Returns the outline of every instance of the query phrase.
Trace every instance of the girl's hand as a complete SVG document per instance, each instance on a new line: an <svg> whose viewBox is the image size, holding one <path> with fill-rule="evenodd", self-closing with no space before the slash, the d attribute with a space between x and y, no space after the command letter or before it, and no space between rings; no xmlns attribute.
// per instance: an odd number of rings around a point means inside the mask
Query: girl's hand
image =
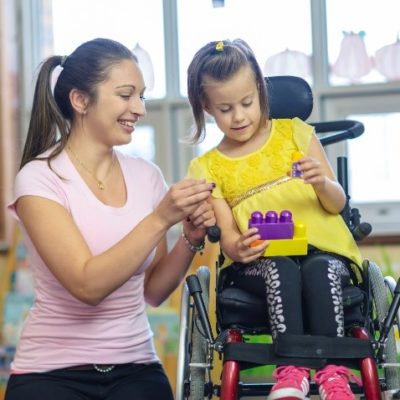
<svg viewBox="0 0 400 400"><path fill-rule="evenodd" d="M251 247L252 243L256 241L261 239L261 237L258 233L258 228L252 228L240 235L237 241L235 242L234 247L235 254L234 261L245 263L251 262L255 260L263 255L266 248L268 247L269 243L267 240L261 242L253 247Z"/></svg>
<svg viewBox="0 0 400 400"><path fill-rule="evenodd" d="M162 200L154 212L162 222L168 228L194 214L199 207L209 198L214 187L214 183L206 183L205 179L200 180L190 179L185 179L171 186L171 187ZM199 219L199 211L195 216ZM203 206L202 210L205 210ZM198 224L198 219L196 223Z"/></svg>
<svg viewBox="0 0 400 400"><path fill-rule="evenodd" d="M206 228L210 227L216 224L216 220L214 212L212 205L209 202L205 201L189 216L183 220L183 230L185 235L192 244L196 245L203 244L206 233Z"/></svg>
<svg viewBox="0 0 400 400"><path fill-rule="evenodd" d="M320 190L324 188L326 184L327 179L324 168L319 160L311 156L307 156L302 158L298 161L298 168L302 173L302 177L305 183L313 185L314 188Z"/></svg>
<svg viewBox="0 0 400 400"><path fill-rule="evenodd" d="M315 133L312 136L307 156L304 157L297 161L299 164L298 166L303 175L304 182L307 184L311 184L323 208L328 212L333 214L337 214L342 210L346 203L346 195L343 189L337 180L330 164L323 148Z"/></svg>

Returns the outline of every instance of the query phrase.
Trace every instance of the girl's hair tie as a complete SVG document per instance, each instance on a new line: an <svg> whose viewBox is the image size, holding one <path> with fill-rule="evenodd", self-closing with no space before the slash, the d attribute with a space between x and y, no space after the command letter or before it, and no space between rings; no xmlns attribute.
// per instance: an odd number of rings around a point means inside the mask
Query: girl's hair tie
<svg viewBox="0 0 400 400"><path fill-rule="evenodd" d="M216 45L215 47L216 51L222 52L224 49L224 43L223 41L219 41Z"/></svg>

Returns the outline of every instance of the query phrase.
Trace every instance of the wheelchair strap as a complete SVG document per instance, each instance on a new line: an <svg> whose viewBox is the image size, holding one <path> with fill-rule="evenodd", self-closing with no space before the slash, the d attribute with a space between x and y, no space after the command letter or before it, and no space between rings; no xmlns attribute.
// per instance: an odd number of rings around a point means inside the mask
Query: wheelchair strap
<svg viewBox="0 0 400 400"><path fill-rule="evenodd" d="M236 361L240 362L240 369L246 369L261 365L285 365L308 366L311 368L321 368L326 364L326 360L322 359L311 359L296 357L297 358L279 356L275 353L274 344L244 343L227 343L224 347L224 362L229 361Z"/></svg>
<svg viewBox="0 0 400 400"><path fill-rule="evenodd" d="M369 357L374 357L373 350L371 344L368 340L363 340L351 337L333 337L283 334L278 336L275 342L275 352L280 355L285 356L313 358L342 359L351 359L355 358L359 359Z"/></svg>
<svg viewBox="0 0 400 400"><path fill-rule="evenodd" d="M250 368L259 365L290 365L305 366L318 369L330 363L338 364L339 363L354 368L358 368L358 361L361 359L374 356L373 350L369 341L349 337L335 338L320 336L296 335L284 334L286 335L279 335L273 344L245 343L226 343L224 347L224 361L232 360L242 362L241 369Z"/></svg>

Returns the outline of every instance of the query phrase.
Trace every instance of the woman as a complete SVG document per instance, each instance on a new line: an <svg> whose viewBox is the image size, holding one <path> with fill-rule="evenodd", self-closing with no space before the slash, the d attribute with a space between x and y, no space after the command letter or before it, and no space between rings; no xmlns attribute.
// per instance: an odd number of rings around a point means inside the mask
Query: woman
<svg viewBox="0 0 400 400"><path fill-rule="evenodd" d="M30 124L19 173L16 178L14 201L8 206L22 228L33 271L36 301L25 323L12 367L6 394L6 400L29 399L125 399L173 399L171 389L154 349L151 332L145 311L145 303L159 306L177 286L189 267L195 253L203 248L206 228L215 224L214 214L208 201L214 185L203 180L188 179L177 183L168 190L159 168L147 161L119 153L114 147L131 142L137 121L145 114L143 76L131 51L116 41L96 38L81 45L69 57L52 56L42 64L36 85ZM182 235L169 253L165 237L169 228L182 221Z"/></svg>

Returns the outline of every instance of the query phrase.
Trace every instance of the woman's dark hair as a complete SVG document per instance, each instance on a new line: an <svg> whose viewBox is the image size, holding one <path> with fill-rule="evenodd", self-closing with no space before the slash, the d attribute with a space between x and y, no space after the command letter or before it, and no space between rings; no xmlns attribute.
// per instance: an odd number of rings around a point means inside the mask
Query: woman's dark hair
<svg viewBox="0 0 400 400"><path fill-rule="evenodd" d="M217 41L210 42L201 48L195 55L188 68L187 79L188 96L192 109L195 125L194 133L189 140L193 144L201 142L205 136L205 113L203 107L205 96L203 85L204 77L207 76L215 80L220 81L229 80L242 66L250 66L254 74L258 90L261 114L260 126L263 126L269 118L269 113L268 96L263 74L252 50L244 40L240 39L233 40L225 40L221 42Z"/></svg>
<svg viewBox="0 0 400 400"><path fill-rule="evenodd" d="M49 156L41 159L45 159L49 162L63 150L66 144L71 124L74 117L74 113L69 97L71 90L76 89L88 95L90 103L96 102L97 96L97 86L108 78L110 70L114 65L118 64L123 60L128 59L137 62L135 55L126 47L120 43L109 39L98 38L81 44L69 57L51 56L42 63L36 83L30 121L22 158L20 168L38 156L58 143ZM61 65L63 68L55 86L53 95L50 85L50 77L55 67Z"/></svg>

